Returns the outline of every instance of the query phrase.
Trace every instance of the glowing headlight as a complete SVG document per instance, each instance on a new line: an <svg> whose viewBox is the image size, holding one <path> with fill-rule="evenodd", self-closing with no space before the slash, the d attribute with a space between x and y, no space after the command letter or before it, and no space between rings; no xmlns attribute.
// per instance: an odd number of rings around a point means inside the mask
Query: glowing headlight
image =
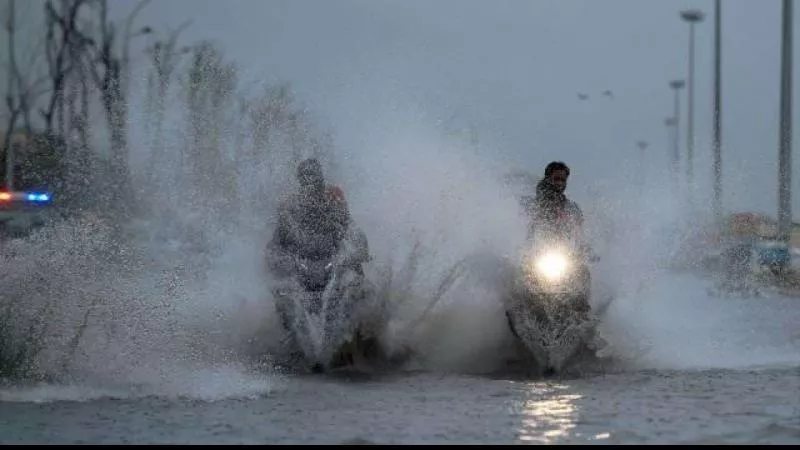
<svg viewBox="0 0 800 450"><path fill-rule="evenodd" d="M566 257L560 253L554 252L543 255L536 260L536 270L547 278L552 279L557 279L564 276L568 267L568 262Z"/></svg>

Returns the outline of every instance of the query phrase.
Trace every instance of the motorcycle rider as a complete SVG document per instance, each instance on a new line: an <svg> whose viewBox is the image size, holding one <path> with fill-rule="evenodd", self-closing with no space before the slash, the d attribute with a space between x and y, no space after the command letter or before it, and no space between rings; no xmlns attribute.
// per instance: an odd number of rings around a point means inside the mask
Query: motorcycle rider
<svg viewBox="0 0 800 450"><path fill-rule="evenodd" d="M291 276L296 273L298 261L297 257L313 260L321 260L331 258L343 251L346 260L340 261L342 266L354 269L357 276L352 282L360 287L364 282L363 263L369 260L368 244L365 234L351 226L351 217L344 193L340 187L326 183L321 164L314 158L309 158L300 162L297 168L296 177L299 185L298 190L279 203L277 224L271 240L267 247L267 265L273 274L282 277ZM293 336L288 314L280 313L281 325L287 333L287 339L292 340ZM296 348L290 353L290 359L298 360L302 358L302 352ZM276 298L276 308L280 311L284 311L288 304ZM362 301L367 293L363 290L357 290L356 302ZM371 348L372 341L365 340L365 348ZM311 370L320 372L321 366L317 365Z"/></svg>
<svg viewBox="0 0 800 450"><path fill-rule="evenodd" d="M576 294L565 298L569 303L540 301L522 282L513 284L514 294L506 309L506 317L511 333L519 340L537 340L536 333L550 333L545 327L538 330L527 326L522 337L515 326L519 317L514 309L524 304L525 315L536 318L539 323L557 322L564 319L563 311L568 309L570 317L577 318L577 322L566 321L562 324L579 324L579 328L570 328L575 334L570 334L588 351L595 352L606 345L595 333L592 323L591 288L592 281L588 263L597 259L583 237L583 214L577 203L567 198L565 192L570 174L570 168L562 161L552 161L545 168L543 178L537 182L535 196L527 196L522 198L522 205L529 218L528 235L532 245L541 245L544 249L552 238L558 243L567 244L568 248L574 252L569 259L571 263L565 281L572 287L568 292ZM556 369L551 366L544 366L543 376L552 375ZM548 312L548 305L558 305L558 312L552 314Z"/></svg>
<svg viewBox="0 0 800 450"><path fill-rule="evenodd" d="M341 249L342 242L349 230L351 219L344 193L340 187L326 183L321 164L316 158L308 158L299 163L296 174L300 189L279 204L277 225L268 249L272 255L270 259L270 268L284 274L289 273L294 269L295 256L311 259L330 258ZM362 233L358 233L358 249L346 263L350 265L363 275L362 263L368 259L368 251L366 238Z"/></svg>
<svg viewBox="0 0 800 450"><path fill-rule="evenodd" d="M570 174L570 168L562 161L553 161L546 166L543 177L537 184L535 197L524 199L524 206L530 218L529 236L537 228L544 228L558 236L572 240L576 242L580 253L588 261L594 261L598 259L584 238L583 229L584 218L581 210L577 203L567 198L565 192ZM584 267L581 274L587 287L591 281L588 267ZM584 306L588 309L588 304Z"/></svg>
<svg viewBox="0 0 800 450"><path fill-rule="evenodd" d="M583 214L577 203L567 198L565 192L571 169L563 162L559 161L553 161L546 166L543 178L537 183L535 198L527 197L522 200L531 221L530 226L531 231L538 226L543 226L560 235L566 237L570 236L582 242Z"/></svg>

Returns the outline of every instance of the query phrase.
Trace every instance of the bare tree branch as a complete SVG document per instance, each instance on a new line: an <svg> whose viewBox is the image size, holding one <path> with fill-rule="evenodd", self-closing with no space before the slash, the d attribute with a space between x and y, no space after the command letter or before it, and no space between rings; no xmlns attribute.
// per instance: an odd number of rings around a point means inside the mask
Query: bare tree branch
<svg viewBox="0 0 800 450"><path fill-rule="evenodd" d="M72 72L77 61L70 61L69 54L73 45L82 45L86 39L78 29L77 22L78 16L82 7L87 4L87 0L61 0L61 12L57 11L53 5L52 0L48 0L45 6L47 21L46 44L48 65L52 91L50 100L41 113L45 121L46 131L52 132L54 119L56 112L61 109L64 87L68 74ZM60 39L56 39L56 29L60 31L59 35Z"/></svg>
<svg viewBox="0 0 800 450"><path fill-rule="evenodd" d="M14 164L12 147L12 138L20 110L22 102L15 104L14 99L14 87L17 69L16 64L15 38L16 30L15 0L9 0L9 5L7 14L6 29L9 36L8 42L9 62L9 70L7 84L6 102L10 114L5 135L3 141L3 148L5 152L5 189L9 191L13 190L13 168Z"/></svg>
<svg viewBox="0 0 800 450"><path fill-rule="evenodd" d="M129 57L129 43L132 36L131 31L134 21L137 15L149 4L151 0L140 0L136 5L128 17L126 22L123 40L122 57L122 63L126 71L128 70L130 58ZM148 31L144 31L145 33L149 33L149 28Z"/></svg>

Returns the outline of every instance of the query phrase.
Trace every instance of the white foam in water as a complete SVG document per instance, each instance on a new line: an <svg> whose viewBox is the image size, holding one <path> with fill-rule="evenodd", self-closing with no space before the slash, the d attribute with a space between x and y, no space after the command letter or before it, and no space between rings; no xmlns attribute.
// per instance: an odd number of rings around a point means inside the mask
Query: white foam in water
<svg viewBox="0 0 800 450"><path fill-rule="evenodd" d="M120 399L125 398L130 398L132 394L129 390L123 389L106 389L76 385L62 385L43 384L31 387L17 387L5 389L0 389L0 402L46 403L62 401L73 401L82 402L95 400L105 398Z"/></svg>
<svg viewBox="0 0 800 450"><path fill-rule="evenodd" d="M33 386L19 386L0 390L0 402L21 402L44 403L67 401L85 402L101 399L131 399L155 396L174 399L180 398L207 401L217 401L231 399L248 399L261 397L270 394L277 384L274 377L250 375L240 367L227 366L227 367L176 370L161 376L148 376L139 371L134 371L130 378L137 380L135 385L102 387L97 385L72 384L66 385L40 384Z"/></svg>

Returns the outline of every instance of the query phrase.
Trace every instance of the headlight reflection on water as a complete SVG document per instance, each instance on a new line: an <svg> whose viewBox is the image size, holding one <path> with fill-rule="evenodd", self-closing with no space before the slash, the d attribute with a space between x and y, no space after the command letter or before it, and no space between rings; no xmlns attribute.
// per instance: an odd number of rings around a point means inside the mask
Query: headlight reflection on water
<svg viewBox="0 0 800 450"><path fill-rule="evenodd" d="M570 386L562 384L550 384L541 389L541 385L531 387L530 398L520 404L516 411L521 417L521 426L517 432L517 441L528 444L565 444L596 443L600 442L609 443L613 433L587 424L582 418L582 410L586 405L581 401L585 399L583 395L571 393Z"/></svg>
<svg viewBox="0 0 800 450"><path fill-rule="evenodd" d="M551 444L567 438L571 430L575 428L578 417L578 411L574 401L581 399L582 395L552 392L545 398L527 401L522 412L523 416L522 427L520 431L519 440L526 442L533 442L545 444Z"/></svg>

